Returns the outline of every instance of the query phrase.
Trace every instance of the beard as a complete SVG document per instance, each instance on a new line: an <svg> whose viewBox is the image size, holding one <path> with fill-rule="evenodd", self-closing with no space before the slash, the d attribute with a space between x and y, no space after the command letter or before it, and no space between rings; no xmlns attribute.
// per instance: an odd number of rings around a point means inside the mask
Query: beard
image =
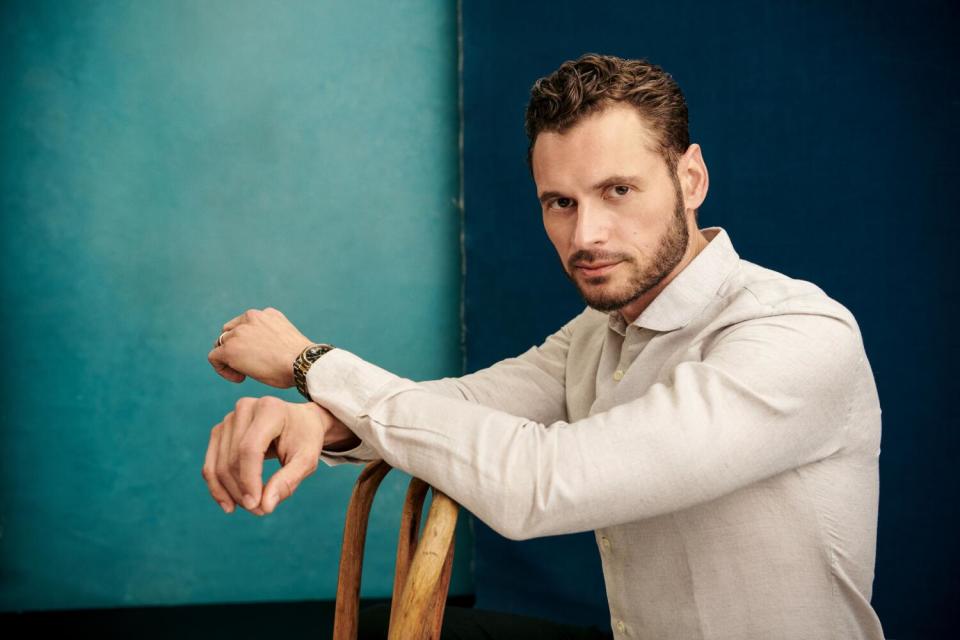
<svg viewBox="0 0 960 640"><path fill-rule="evenodd" d="M569 260L570 271L563 271L573 283L588 306L599 311L608 312L618 310L635 301L659 284L681 261L687 249L689 237L679 180L674 173L675 202L674 214L669 228L660 242L650 263L644 269L639 265L635 257L624 254L597 252L582 250L574 254ZM574 264L582 261L589 262L606 260L623 260L622 266L630 269L628 281L624 287L616 290L598 290L594 285L603 285L611 276L601 275L586 279L586 283L593 286L586 288L572 275L575 269Z"/></svg>

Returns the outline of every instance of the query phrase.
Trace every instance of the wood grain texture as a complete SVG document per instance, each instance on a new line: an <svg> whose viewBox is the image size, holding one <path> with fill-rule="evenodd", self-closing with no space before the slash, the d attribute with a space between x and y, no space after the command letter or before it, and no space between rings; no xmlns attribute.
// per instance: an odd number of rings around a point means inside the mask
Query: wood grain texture
<svg viewBox="0 0 960 640"><path fill-rule="evenodd" d="M394 603L400 602L412 560L416 551L419 539L419 528L425 496L430 486L418 478L412 478L408 488L402 512L398 540L392 601ZM399 611L399 607L391 606L390 628L394 627Z"/></svg>
<svg viewBox="0 0 960 640"><path fill-rule="evenodd" d="M388 640L412 640L439 639L446 590L452 566L452 545L459 507L454 501L440 491L433 489L433 498L425 527L412 562L399 603L395 600L392 607L399 609L389 630Z"/></svg>

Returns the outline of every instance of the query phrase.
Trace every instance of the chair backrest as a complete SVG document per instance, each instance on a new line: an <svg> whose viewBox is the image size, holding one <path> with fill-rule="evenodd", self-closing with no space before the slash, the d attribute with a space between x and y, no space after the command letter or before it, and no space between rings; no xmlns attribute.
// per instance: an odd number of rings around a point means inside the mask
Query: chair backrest
<svg viewBox="0 0 960 640"><path fill-rule="evenodd" d="M433 497L422 536L418 536L423 504L429 486L420 479L412 478L408 489L401 517L388 640L416 640L439 639L445 603L451 574L454 549L454 534L459 506L447 496L433 487ZM334 640L354 640L357 636L360 584L367 525L375 492L391 467L384 460L368 464L354 486L347 512L341 555L333 636Z"/></svg>

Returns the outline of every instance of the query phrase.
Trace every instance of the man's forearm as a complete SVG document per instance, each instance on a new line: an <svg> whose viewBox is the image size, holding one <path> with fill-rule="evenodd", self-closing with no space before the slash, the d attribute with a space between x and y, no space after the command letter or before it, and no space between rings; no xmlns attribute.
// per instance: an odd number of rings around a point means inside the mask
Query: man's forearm
<svg viewBox="0 0 960 640"><path fill-rule="evenodd" d="M416 383L422 389L436 395L471 402L517 415L521 414L540 422L549 423L566 418L563 377L566 351L573 321L552 335L539 347L534 347L517 357L506 359L479 371L455 378L450 377ZM357 416L348 411L337 415L337 408L332 404L325 407L335 415L340 425L327 436L321 460L331 465L347 462L360 463L377 459L380 454L351 431ZM347 382L346 387L364 397L369 397L377 389L367 388L369 381L359 378ZM315 403L319 398L311 394Z"/></svg>

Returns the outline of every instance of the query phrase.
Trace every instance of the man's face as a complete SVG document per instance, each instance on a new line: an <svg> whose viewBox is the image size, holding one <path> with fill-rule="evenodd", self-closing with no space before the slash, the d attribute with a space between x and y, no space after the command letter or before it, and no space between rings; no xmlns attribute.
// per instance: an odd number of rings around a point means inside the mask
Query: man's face
<svg viewBox="0 0 960 640"><path fill-rule="evenodd" d="M537 137L533 152L532 165L546 231L558 254L565 271L589 306L602 311L622 309L656 287L683 259L689 240L688 222L678 179L669 169L665 160L656 150L654 137L635 109L629 105L615 104L585 119L563 134L544 132Z"/></svg>

